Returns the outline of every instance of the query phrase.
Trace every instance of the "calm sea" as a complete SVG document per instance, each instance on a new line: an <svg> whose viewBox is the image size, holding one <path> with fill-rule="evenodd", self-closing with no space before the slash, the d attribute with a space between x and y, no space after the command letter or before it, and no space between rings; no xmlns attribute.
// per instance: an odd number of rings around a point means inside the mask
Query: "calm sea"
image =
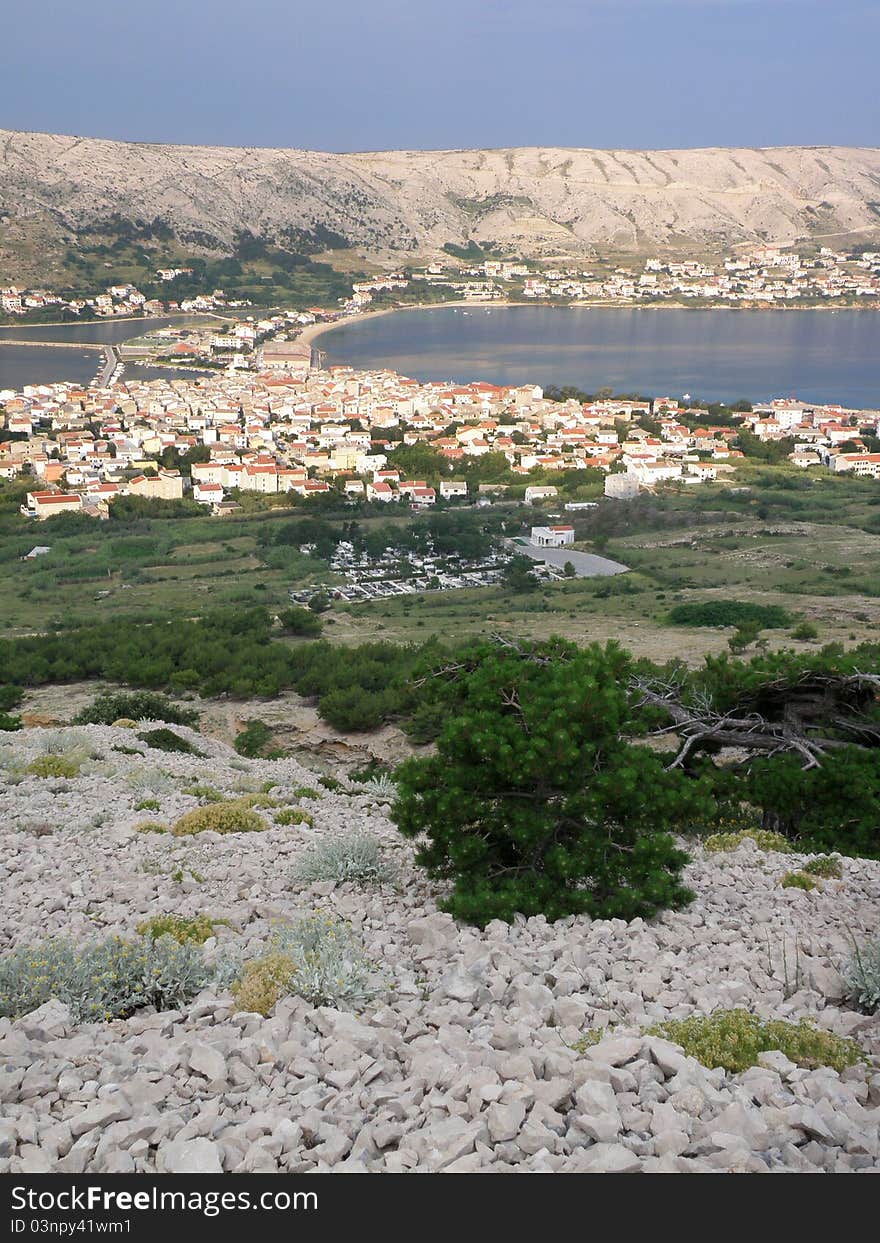
<svg viewBox="0 0 880 1243"><path fill-rule="evenodd" d="M103 366L104 356L99 351L3 345L0 349L0 389L20 389L28 384L68 381L84 384L91 382ZM32 325L25 327L12 326L0 328L0 339L67 342L89 344L118 344L156 328L172 324L206 323L205 317L194 316L183 319L179 317L86 323L52 326ZM126 376L142 379L175 378L193 373L158 368L128 367Z"/></svg>
<svg viewBox="0 0 880 1243"><path fill-rule="evenodd" d="M322 335L316 343L331 363L348 363L359 367L386 366L419 380L487 381L502 384L575 385L591 393L607 386L618 392L641 392L649 395L734 401L739 398L757 400L793 396L819 403L839 402L854 408L880 407L880 313L869 311L763 311L522 307L443 309L405 311L349 323Z"/></svg>

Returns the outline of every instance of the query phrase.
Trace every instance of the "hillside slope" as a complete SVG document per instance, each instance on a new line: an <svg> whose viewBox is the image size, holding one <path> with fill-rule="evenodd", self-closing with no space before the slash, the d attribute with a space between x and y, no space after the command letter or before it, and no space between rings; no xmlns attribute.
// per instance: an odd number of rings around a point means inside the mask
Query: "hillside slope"
<svg viewBox="0 0 880 1243"><path fill-rule="evenodd" d="M334 154L296 150L176 146L0 131L0 207L7 256L17 237L38 226L49 241L87 232L116 213L126 221L162 219L186 243L224 250L240 229L276 239L287 230L309 233L320 224L372 257L384 260L435 253L447 242L496 241L525 257L588 253L592 247L625 251L674 247L695 251L763 241L789 244L808 238L851 239L880 237L880 149L836 148L715 149L649 152L538 148L495 150Z"/></svg>

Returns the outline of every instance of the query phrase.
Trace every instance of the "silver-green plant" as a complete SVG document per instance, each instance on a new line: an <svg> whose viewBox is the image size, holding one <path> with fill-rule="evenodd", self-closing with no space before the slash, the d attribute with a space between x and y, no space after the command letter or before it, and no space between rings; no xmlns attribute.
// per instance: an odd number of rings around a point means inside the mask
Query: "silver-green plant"
<svg viewBox="0 0 880 1243"><path fill-rule="evenodd" d="M78 945L63 938L23 947L0 958L0 1017L17 1018L56 998L68 1006L75 1021L94 1022L123 1017L150 1005L159 1010L175 1009L188 1002L214 979L213 970L204 962L199 946L178 943L170 937L129 939L115 936Z"/></svg>
<svg viewBox="0 0 880 1243"><path fill-rule="evenodd" d="M876 1014L880 1008L880 937L860 946L853 938L853 953L846 965L844 975L848 997L861 1009L869 1014Z"/></svg>
<svg viewBox="0 0 880 1243"><path fill-rule="evenodd" d="M379 841L371 835L363 832L355 832L344 836L329 838L319 843L306 853L291 873L291 881L305 884L322 881L351 882L366 884L379 884L391 877L392 871L385 858Z"/></svg>
<svg viewBox="0 0 880 1243"><path fill-rule="evenodd" d="M353 793L363 793L371 795L380 801L392 802L396 796L397 788L395 782L384 772L363 782L358 783L353 788Z"/></svg>
<svg viewBox="0 0 880 1243"><path fill-rule="evenodd" d="M377 992L381 983L376 965L369 959L348 925L328 915L315 914L277 931L263 953L245 963L241 981L236 991L240 1001L255 991L263 994L260 1009L266 1011L284 992L300 996L314 1006L352 1007L365 1002ZM271 974L270 989L266 992L266 982L259 978L267 971Z"/></svg>

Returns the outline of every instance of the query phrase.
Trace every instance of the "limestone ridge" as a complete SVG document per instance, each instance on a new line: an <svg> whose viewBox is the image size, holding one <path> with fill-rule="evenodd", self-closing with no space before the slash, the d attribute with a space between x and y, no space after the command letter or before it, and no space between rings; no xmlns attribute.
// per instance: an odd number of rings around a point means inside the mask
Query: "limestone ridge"
<svg viewBox="0 0 880 1243"><path fill-rule="evenodd" d="M277 239L286 230L309 232L320 224L374 258L391 261L436 253L448 242L495 241L525 258L589 254L593 247L635 252L660 248L714 249L765 242L782 245L824 238L830 246L880 237L880 149L832 147L686 150L649 152L548 148L374 152L338 154L291 149L203 147L137 143L0 130L0 225L14 226L38 221L57 235L83 232L116 213L125 220L163 220L185 243L226 250L239 230Z"/></svg>

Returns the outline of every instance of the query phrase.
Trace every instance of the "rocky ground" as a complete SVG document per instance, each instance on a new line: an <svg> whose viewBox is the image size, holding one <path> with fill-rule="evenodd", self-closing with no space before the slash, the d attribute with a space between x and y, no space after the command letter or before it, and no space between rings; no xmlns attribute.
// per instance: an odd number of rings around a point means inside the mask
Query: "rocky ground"
<svg viewBox="0 0 880 1243"><path fill-rule="evenodd" d="M725 856L694 849L686 880L698 895L690 908L646 922L531 919L474 930L437 911L436 892L417 871L378 794L325 790L296 760L246 761L220 742L174 727L203 751L203 758L150 751L124 728L90 726L62 732L33 728L0 737L0 950L61 935L79 939L106 932L132 934L145 917L170 912L229 920L204 947L209 958L252 953L278 924L320 909L347 920L381 969L382 989L357 1015L287 997L268 1017L238 1011L229 992L203 992L183 1012L145 1013L102 1024L75 1024L65 1007L54 1001L18 1021L0 1020L0 1172L350 1171L867 1171L880 1169L880 1021L844 1007L839 969L851 940L876 934L880 863L846 859L843 878L811 892L780 888L778 879L801 860L746 847ZM762 1065L739 1075L705 1068L668 1041L643 1034L655 1022L734 1005L774 1018L812 1017L818 1026L859 1041L870 1060L842 1072L800 1069L778 1053L761 1054ZM200 803L187 789L206 783L231 796L269 782L281 798L303 784L319 788L321 798L298 801L314 815L314 825L273 826L263 833L178 837L137 831L145 820L169 822ZM318 840L356 827L378 836L395 871L395 879L373 889L323 882L304 887L290 879L296 859ZM63 781L23 775L22 769L49 748L89 753L78 776ZM595 1027L609 1034L582 1053L571 1047ZM158 812L134 810L145 798L160 803Z"/></svg>

